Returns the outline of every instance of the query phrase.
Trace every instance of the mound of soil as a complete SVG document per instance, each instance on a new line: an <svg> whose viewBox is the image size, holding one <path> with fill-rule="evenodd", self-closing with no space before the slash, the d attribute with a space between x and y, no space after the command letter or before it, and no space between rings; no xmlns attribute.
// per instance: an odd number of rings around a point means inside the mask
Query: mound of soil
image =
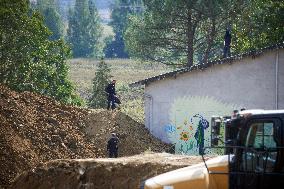
<svg viewBox="0 0 284 189"><path fill-rule="evenodd" d="M106 159L62 160L55 160L41 165L31 171L25 172L16 179L10 188L17 189L35 189L66 188L73 189L77 188L100 189L134 189L139 187L143 181L151 177L168 171L202 162L201 156L189 156L175 155L164 153L146 153L144 154L128 157L113 159L108 158Z"/></svg>
<svg viewBox="0 0 284 189"><path fill-rule="evenodd" d="M88 115L86 121L86 126L85 130L89 137L91 137L98 148L98 145L103 152L104 150L104 154L107 158L106 144L112 132L115 132L119 138L119 156L129 156L138 154L142 152L148 151L157 152L169 152L170 148L170 145L164 143L150 134L149 130L145 128L145 126L130 118L130 117L119 111L93 110L91 110Z"/></svg>
<svg viewBox="0 0 284 189"><path fill-rule="evenodd" d="M1 122L0 133L0 186L5 186L9 185L12 179L19 173L24 170L30 169L39 163L54 159L69 158L80 158L103 157L101 151L92 142L88 141L82 129L84 124L84 119L88 111L79 108L63 105L50 98L28 92L18 93L10 90L4 86L0 86L0 124Z"/></svg>
<svg viewBox="0 0 284 189"><path fill-rule="evenodd" d="M119 156L126 156L141 153L148 149L163 152L169 147L151 136L143 126L134 121L129 117L119 112L109 112L105 110L91 111L61 104L51 98L28 92L19 93L15 92L4 86L0 85L0 121L1 125L0 130L0 188L9 186L15 176L25 170L31 169L40 163L46 162L50 160L59 159L92 158L106 157L106 142L111 132L116 131L120 137ZM91 132L87 136L86 132Z"/></svg>

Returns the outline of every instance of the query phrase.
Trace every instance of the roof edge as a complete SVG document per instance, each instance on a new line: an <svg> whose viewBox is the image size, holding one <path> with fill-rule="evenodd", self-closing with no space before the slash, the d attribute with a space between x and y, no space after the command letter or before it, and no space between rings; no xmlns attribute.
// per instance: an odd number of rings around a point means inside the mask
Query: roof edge
<svg viewBox="0 0 284 189"><path fill-rule="evenodd" d="M162 74L134 82L129 84L129 87L137 87L142 85L146 85L153 82L165 79L166 78L173 77L175 78L180 74L186 73L195 70L203 70L214 65L220 64L231 63L234 61L242 59L248 57L252 57L254 58L261 55L265 52L272 50L283 49L284 47L284 41L282 41L282 42L256 50L249 51L244 53L235 55L230 57L219 59L218 59L204 63L198 64L194 64L194 65L190 67L186 67Z"/></svg>

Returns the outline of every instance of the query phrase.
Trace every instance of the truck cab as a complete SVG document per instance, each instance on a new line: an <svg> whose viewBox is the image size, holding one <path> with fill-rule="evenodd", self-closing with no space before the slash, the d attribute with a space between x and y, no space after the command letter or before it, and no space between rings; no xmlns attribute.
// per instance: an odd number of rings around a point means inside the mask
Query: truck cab
<svg viewBox="0 0 284 189"><path fill-rule="evenodd" d="M214 116L215 123L211 123L211 147L205 148L203 156L206 154L206 149L210 149L223 148L224 155L220 155L202 163L162 174L145 181L144 188L147 189L188 189L192 188L205 189L254 189L260 189L276 188L284 185L284 110L243 110L245 111L235 112L231 118L227 116L220 117ZM220 130L221 125L225 126L223 136L222 137Z"/></svg>
<svg viewBox="0 0 284 189"><path fill-rule="evenodd" d="M229 189L242 188L250 189L257 188L273 188L284 184L284 110L272 110L268 111L260 110L249 110L247 111L242 111L236 119L232 120L231 127L238 132L231 132L234 143L231 148L234 150L234 156L233 160L229 162Z"/></svg>

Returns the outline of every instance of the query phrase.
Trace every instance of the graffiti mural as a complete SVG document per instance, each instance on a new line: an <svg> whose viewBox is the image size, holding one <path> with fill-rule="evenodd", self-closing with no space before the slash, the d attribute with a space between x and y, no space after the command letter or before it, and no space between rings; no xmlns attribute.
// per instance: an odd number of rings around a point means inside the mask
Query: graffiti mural
<svg viewBox="0 0 284 189"><path fill-rule="evenodd" d="M204 147L204 130L208 128L209 128L209 122L200 115L198 114L197 114L192 117L196 117L200 119L198 123L198 124L194 137L196 141L196 142L199 152L200 156L202 154L202 150Z"/></svg>
<svg viewBox="0 0 284 189"><path fill-rule="evenodd" d="M223 103L219 101L209 97L183 97L175 100L171 107L169 111L170 115L170 123L164 126L164 130L166 133L171 143L175 145L175 153L181 154L198 155L202 153L203 147L210 145L210 125L211 117L215 115L226 115L231 113L233 109L237 109L237 106Z"/></svg>

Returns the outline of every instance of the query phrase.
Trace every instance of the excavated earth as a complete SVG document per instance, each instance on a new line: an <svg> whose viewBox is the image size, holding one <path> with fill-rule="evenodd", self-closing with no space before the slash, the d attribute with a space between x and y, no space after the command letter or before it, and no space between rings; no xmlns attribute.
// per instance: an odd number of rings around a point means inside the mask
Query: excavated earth
<svg viewBox="0 0 284 189"><path fill-rule="evenodd" d="M99 188L103 189L112 188L135 188L141 180L165 171L199 162L202 160L198 157L184 157L172 155L165 153L159 154L159 152L169 152L170 146L163 143L151 135L145 127L119 111L95 110L91 110L63 105L59 103L51 98L28 92L17 93L2 85L0 85L0 188ZM106 144L111 132L116 132L120 139L119 148L119 159L107 159ZM185 160L183 163L179 164L179 158ZM91 178L95 178L92 182L88 182ZM145 151L152 152L145 155ZM125 156L137 155L132 157Z"/></svg>
<svg viewBox="0 0 284 189"><path fill-rule="evenodd" d="M135 121L128 116L118 111L94 110L90 110L85 120L85 126L84 130L94 143L97 146L99 146L105 158L107 155L106 146L106 142L109 138L112 132L115 132L119 138L119 156L129 156L142 153L146 151L161 152L170 152L170 145L163 143L159 140L151 135L147 129L141 124Z"/></svg>
<svg viewBox="0 0 284 189"><path fill-rule="evenodd" d="M28 172L25 172L17 178L15 182L12 184L11 188L22 189L48 189L52 188L59 189L132 189L139 189L144 180L153 176L175 169L195 164L201 161L201 158L197 156L192 157L180 155L174 155L166 153L147 153L133 156L114 159L107 158L101 159L85 159L63 160L56 160L48 162Z"/></svg>

